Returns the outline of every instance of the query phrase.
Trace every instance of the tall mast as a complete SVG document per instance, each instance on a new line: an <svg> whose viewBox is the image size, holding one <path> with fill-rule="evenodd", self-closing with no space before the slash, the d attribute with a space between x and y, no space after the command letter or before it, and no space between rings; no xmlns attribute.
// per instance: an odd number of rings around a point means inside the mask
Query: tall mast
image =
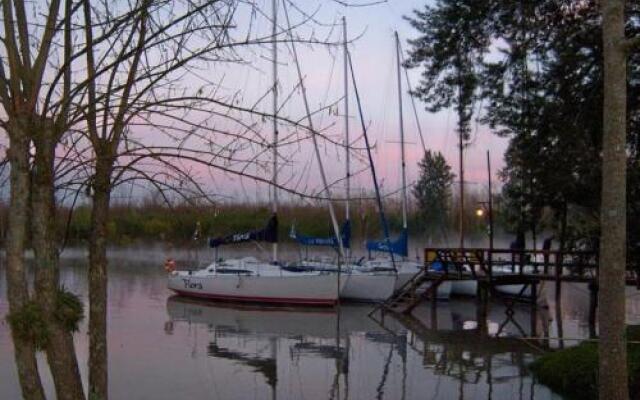
<svg viewBox="0 0 640 400"><path fill-rule="evenodd" d="M277 187L278 179L277 154L278 136L278 124L277 120L278 106L278 87L277 42L276 38L277 34L277 0L272 0L272 22L272 65L273 87L273 127L272 150L273 163L272 178L272 213L277 216L278 206L278 191ZM272 258L272 263L277 264L278 260L278 246L277 242L272 244L273 253Z"/></svg>
<svg viewBox="0 0 640 400"><path fill-rule="evenodd" d="M389 237L389 231L387 221L384 214L384 208L383 206L375 168L371 151L371 147L368 139L367 130L362 110L362 106L359 95L352 60L348 52L349 67L351 78L354 88L354 93L358 110L363 135L367 151L367 155L369 160L369 165L374 186L376 198L385 240L390 250L391 244ZM397 270L393 252L391 250L389 254L391 258L393 269L397 274Z"/></svg>
<svg viewBox="0 0 640 400"><path fill-rule="evenodd" d="M459 244L460 250L464 249L465 230L464 221L464 147L463 132L464 131L460 130L459 135L459 175L460 179L459 184L459 190L460 194L459 203Z"/></svg>
<svg viewBox="0 0 640 400"><path fill-rule="evenodd" d="M395 35L396 44L397 66L398 99L399 111L399 127L400 133L401 155L402 189L401 187L402 201L402 213L403 229L407 230L407 203L406 180L406 165L405 156L404 133L402 97L401 62L400 43L398 34L396 30Z"/></svg>
<svg viewBox="0 0 640 400"><path fill-rule="evenodd" d="M346 181L346 194L345 217L347 224L350 222L350 195L351 191L350 182L351 175L350 170L350 153L349 148L350 144L349 129L349 110L348 91L349 87L348 82L348 59L347 36L347 30L346 17L343 16L342 20L343 24L343 37L344 79L344 121L345 137L344 141L345 145ZM350 256L350 249L345 249L347 260Z"/></svg>
<svg viewBox="0 0 640 400"><path fill-rule="evenodd" d="M298 77L303 99L308 127L311 133L315 156L318 164L325 195L326 196L332 224L335 236L338 243L338 247L340 258L344 260L345 253L334 207L332 201L332 195L325 172L317 140L317 133L314 128L304 80L300 65L295 43L295 40L291 31L291 27L286 2L282 2L287 22L288 33L291 40L291 48L296 67ZM338 287L340 287L340 262L338 268Z"/></svg>

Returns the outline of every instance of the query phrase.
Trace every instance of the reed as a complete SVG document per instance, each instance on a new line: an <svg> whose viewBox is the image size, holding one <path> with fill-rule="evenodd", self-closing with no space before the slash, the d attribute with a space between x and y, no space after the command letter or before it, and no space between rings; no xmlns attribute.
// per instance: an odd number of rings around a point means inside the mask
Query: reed
<svg viewBox="0 0 640 400"><path fill-rule="evenodd" d="M200 237L216 236L262 228L266 223L271 213L270 204L255 204L235 203L215 205L193 205L183 204L171 207L153 202L141 202L133 205L115 205L110 209L111 220L108 226L108 240L113 245L128 245L140 242L169 241L177 245L184 244L192 240L197 224L200 223ZM326 205L311 203L291 203L281 204L279 211L279 232L281 238L287 238L293 224L300 233L316 236L328 236L333 233ZM65 209L60 210L58 220L60 238L67 236L68 244L81 245L88 239L91 227L90 222L91 208L87 205L80 205L73 210ZM382 233L379 218L375 204L371 201L356 201L352 206L352 234L355 240L366 238L378 238ZM440 233L444 231L453 232L455 225L454 215L444 221L444 226L437 226L421 220L415 207L410 207L409 216L409 232L414 237L422 237L429 232ZM387 218L391 232L398 232L402 227L400 201L388 200L385 205ZM469 209L469 236L481 239L485 233L484 223L473 216L475 209ZM340 223L344 219L344 207L338 203L336 208ZM68 213L72 214L67 228Z"/></svg>

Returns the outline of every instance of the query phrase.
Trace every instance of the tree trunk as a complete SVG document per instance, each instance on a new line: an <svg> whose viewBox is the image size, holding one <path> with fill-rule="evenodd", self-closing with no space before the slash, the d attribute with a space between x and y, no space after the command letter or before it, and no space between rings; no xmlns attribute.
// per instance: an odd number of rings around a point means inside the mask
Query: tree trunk
<svg viewBox="0 0 640 400"><path fill-rule="evenodd" d="M32 175L32 228L36 270L35 275L35 288L38 302L44 312L45 321L49 329L49 338L46 348L47 358L55 386L57 398L61 400L85 399L80 376L71 332L67 331L57 320L55 316L57 294L59 289L59 276L58 253L55 226L54 167L55 151L55 142L50 131L51 127L46 126L34 135L34 144L36 149L34 167Z"/></svg>
<svg viewBox="0 0 640 400"><path fill-rule="evenodd" d="M89 252L89 301L90 305L89 316L89 394L97 399L106 400L108 396L108 364L107 341L107 292L108 288L107 269L108 264L106 251L107 229L111 188L111 174L113 162L111 157L106 157L100 154L96 154L96 168L93 183L93 201L91 221L91 232Z"/></svg>
<svg viewBox="0 0 640 400"><path fill-rule="evenodd" d="M624 400L629 398L628 385L625 325L625 285L626 251L626 106L627 81L626 76L627 62L624 47L624 0L602 0L601 5L603 20L604 76L603 136L603 148L600 261L598 303L598 316L600 337L599 348L599 398Z"/></svg>
<svg viewBox="0 0 640 400"><path fill-rule="evenodd" d="M10 211L8 217L8 222L6 248L6 263L7 291L10 313L18 312L29 299L24 259L25 243L27 235L30 179L29 174L29 140L15 123L10 122L11 129L10 136L10 146L7 152L7 156L10 163ZM45 398L39 375L36 359L36 350L34 345L31 341L25 340L12 329L12 338L14 345L15 359L23 398L29 400L39 400Z"/></svg>

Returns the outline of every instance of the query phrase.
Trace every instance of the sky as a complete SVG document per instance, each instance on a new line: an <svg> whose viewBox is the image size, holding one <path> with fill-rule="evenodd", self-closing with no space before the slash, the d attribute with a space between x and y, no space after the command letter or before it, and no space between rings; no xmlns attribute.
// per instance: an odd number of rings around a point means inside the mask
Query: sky
<svg viewBox="0 0 640 400"><path fill-rule="evenodd" d="M294 2L301 10L288 9L292 21L301 21L304 17L299 10L313 16L313 22L295 29L299 37L327 38L334 42L342 41L341 18L346 17L352 58L370 140L375 144L374 161L384 193L396 193L401 186L398 100L394 32L398 32L405 56L409 47L406 41L418 35L403 17L412 14L413 9L425 7L425 0L390 0L369 7L345 7L333 0L306 0ZM297 48L309 102L313 110L335 103L331 113L326 110L313 116L314 127L340 143L344 136L343 110L343 60L341 47L299 44ZM220 79L225 83L219 93L241 93L240 103L251 104L268 92L272 84L270 46L263 46L241 53L246 62L243 66L233 65L208 71L210 80ZM487 190L486 150L490 150L494 185L498 186L494 175L503 165L503 155L507 142L493 134L486 127L474 122L472 126L472 140L465 153L465 181L470 189ZM310 140L302 144L285 146L279 149L281 160L279 170L280 182L306 193L318 192L321 187L319 169ZM458 172L458 154L455 113L451 110L434 113L427 112L420 102L416 101L419 120L428 149L442 152L457 176ZM281 116L300 121L305 117L302 94L295 88L299 81L290 48L281 44L278 51ZM234 201L266 201L269 197L268 185L220 173L204 174L200 178L212 180L213 190ZM407 169L407 181L409 185L418 178L417 164L423 153L406 83L403 76L403 100ZM344 157L342 149L322 143L320 149L328 179L331 183L344 177ZM358 117L354 92L351 84L349 108L351 138L361 137L362 131ZM352 191L357 194L372 191L371 175L367 172L360 172L353 178ZM266 16L255 18L252 28L255 35L266 34L272 27ZM364 151L354 157L352 173L365 170ZM267 95L259 104L259 108L270 114L272 106L271 96ZM409 77L413 87L418 86L420 70L409 70ZM252 172L269 179L270 170L256 167ZM271 12L271 0L262 0L261 10L266 14ZM334 197L344 194L344 183L334 186ZM284 29L286 21L280 0L279 24ZM270 139L269 123L264 126L263 137ZM238 26L249 20L239 13ZM370 0L350 0L352 4L364 3ZM280 131L280 136L284 137L293 133ZM246 32L239 28L237 35L241 37ZM280 198L294 199L281 192ZM352 145L363 147L361 139Z"/></svg>
<svg viewBox="0 0 640 400"><path fill-rule="evenodd" d="M381 5L364 9L351 9L347 15L349 23L355 32L366 29L364 36L353 44L354 63L360 65L358 77L363 92L368 99L372 124L371 134L384 146L391 140L397 141L398 132L397 93L395 77L393 32L397 30L405 53L409 47L405 40L417 37L417 32L402 18L412 14L413 10L424 8L425 0L390 0ZM496 171L503 166L503 154L507 144L505 140L498 137L479 124L473 124L472 142L465 154L465 181L471 184L487 182L486 151L490 151L492 170ZM458 165L458 155L457 136L455 130L457 120L454 112L450 110L435 114L425 111L424 105L417 101L418 113L427 148L442 152L457 175ZM417 174L416 164L422 154L417 133L417 127L410 104L410 99L405 86L403 95L405 128L407 141L416 144L407 146L406 150L409 173L408 182L415 181ZM383 176L396 186L399 179L398 169L399 145L387 145L382 157L379 153L378 162ZM420 70L410 70L409 75L413 87L417 86L420 79ZM376 95L376 86L382 86L382 96Z"/></svg>

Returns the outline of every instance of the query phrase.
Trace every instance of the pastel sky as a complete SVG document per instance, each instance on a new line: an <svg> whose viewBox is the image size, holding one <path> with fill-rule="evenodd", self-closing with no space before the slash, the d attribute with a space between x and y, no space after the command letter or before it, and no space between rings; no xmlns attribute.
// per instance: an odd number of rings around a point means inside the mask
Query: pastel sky
<svg viewBox="0 0 640 400"><path fill-rule="evenodd" d="M344 7L337 2L326 0L306 0L295 2L299 8L312 15L317 24L310 24L295 30L300 37L328 38L332 41L341 41L342 27L330 25L340 23L343 14L347 18L350 46L359 90L371 140L376 144L374 159L385 193L397 191L401 185L398 104L394 31L398 32L405 54L408 48L407 40L418 35L402 17L411 14L414 9L424 7L425 0L391 0L369 7ZM342 97L343 93L343 60L341 48L321 45L298 45L299 59L304 76L311 108L315 109L327 104L336 103L331 112L325 111L314 116L314 126L337 141L342 141L344 129ZM249 61L244 67L235 66L212 71L210 75L224 77L224 89L229 93L242 92L240 101L250 104L267 92L272 84L269 47L265 46L242 55ZM490 150L494 175L502 166L506 141L490 133L489 129L473 122L472 127L472 142L465 154L465 180L472 191L474 187L482 189L487 181L486 164L486 151ZM458 156L455 113L450 110L435 114L425 111L423 104L417 101L418 113L427 148L443 153L456 174L458 170ZM310 141L300 145L291 145L280 150L281 156L289 162L281 164L279 180L306 192L319 191L320 180ZM291 51L284 45L280 45L279 62L282 114L292 119L304 119L303 100L299 91L294 90L298 79ZM268 200L267 185L216 173L211 176L216 191L239 201ZM417 179L417 163L422 155L422 148L406 85L403 77L403 98L408 174L408 184ZM323 143L321 150L324 165L330 182L344 177L344 156L341 149ZM350 129L352 138L361 137L361 132L352 85L350 91ZM354 178L352 186L356 193L372 191L372 185L369 173L361 173ZM363 153L354 158L353 172L363 170L367 167ZM269 20L256 18L255 32L269 32ZM266 112L271 112L271 96L266 96L258 106ZM300 21L303 17L299 10L288 8L292 21ZM411 70L409 74L413 87L419 83L419 70ZM262 11L271 12L271 0L262 0ZM287 27L282 7L278 16L280 26ZM269 170L257 169L249 171L268 178ZM269 124L265 124L263 137L270 140ZM339 184L334 187L337 195L341 195L345 185ZM349 0L353 3L363 3L369 0ZM282 101L292 91L291 97L286 102ZM362 139L354 145L363 146ZM292 134L281 131L281 136Z"/></svg>

